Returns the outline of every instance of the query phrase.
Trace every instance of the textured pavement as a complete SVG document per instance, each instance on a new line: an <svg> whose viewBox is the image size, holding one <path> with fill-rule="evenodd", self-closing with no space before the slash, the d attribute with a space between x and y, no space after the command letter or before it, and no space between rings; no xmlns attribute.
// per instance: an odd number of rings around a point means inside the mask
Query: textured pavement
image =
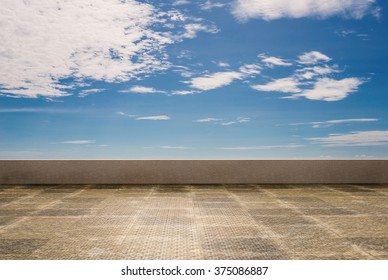
<svg viewBox="0 0 388 280"><path fill-rule="evenodd" d="M55 186L0 186L0 259L92 259L96 260L117 259L283 259L388 259L388 185L233 185L167 186L83 185L79 186L59 185Z"/></svg>

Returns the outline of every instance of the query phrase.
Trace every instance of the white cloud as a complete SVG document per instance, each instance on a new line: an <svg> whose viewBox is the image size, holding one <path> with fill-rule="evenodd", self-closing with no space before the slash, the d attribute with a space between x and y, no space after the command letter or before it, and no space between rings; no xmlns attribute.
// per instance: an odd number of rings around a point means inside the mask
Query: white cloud
<svg viewBox="0 0 388 280"><path fill-rule="evenodd" d="M347 36L356 34L358 33L354 30L350 29L344 29L342 28L337 30L336 29L335 34L341 37L347 37Z"/></svg>
<svg viewBox="0 0 388 280"><path fill-rule="evenodd" d="M85 97L91 94L96 93L102 92L106 90L104 89L85 89L87 90L83 90L79 93L79 97Z"/></svg>
<svg viewBox="0 0 388 280"><path fill-rule="evenodd" d="M142 94L153 93L164 93L164 91L158 90L154 88L150 87L138 86L134 86L132 87L127 90L123 90L119 92L127 93L125 92L130 92Z"/></svg>
<svg viewBox="0 0 388 280"><path fill-rule="evenodd" d="M263 19L268 21L281 18L304 18L302 17L326 18L334 16L340 16L348 18L360 19L369 14L378 15L378 8L375 4L375 0L327 0L323 1L311 0L299 0L295 1L285 0L234 0L234 4L232 6L232 13L239 21L246 21L250 19L257 18Z"/></svg>
<svg viewBox="0 0 388 280"><path fill-rule="evenodd" d="M333 126L333 125L345 123L351 123L370 122L374 122L379 121L379 119L371 118L361 118L357 119L347 119L331 120L319 122L311 122L313 128L317 128Z"/></svg>
<svg viewBox="0 0 388 280"><path fill-rule="evenodd" d="M311 138L306 139L309 140L320 143L324 146L333 147L356 146L379 146L388 145L388 131L355 131L357 132L352 132L345 134L331 134L325 137Z"/></svg>
<svg viewBox="0 0 388 280"><path fill-rule="evenodd" d="M157 115L155 116L151 116L137 117L136 120L145 120L160 121L164 121L169 120L172 118L166 115Z"/></svg>
<svg viewBox="0 0 388 280"><path fill-rule="evenodd" d="M65 144L80 145L84 145L93 144L97 141L93 140L73 140L71 141L64 141L60 143Z"/></svg>
<svg viewBox="0 0 388 280"><path fill-rule="evenodd" d="M183 66L179 65L175 65L173 70L171 71L178 73L183 77L188 78L190 78L193 74L188 67Z"/></svg>
<svg viewBox="0 0 388 280"><path fill-rule="evenodd" d="M123 112L118 112L115 114L119 115L131 118L133 118L137 117L137 115L129 114L127 114Z"/></svg>
<svg viewBox="0 0 388 280"><path fill-rule="evenodd" d="M268 83L263 85L256 85L250 86L254 89L260 91L273 91L277 92L294 93L298 93L302 91L299 87L298 89L299 83L296 79L292 78L281 78Z"/></svg>
<svg viewBox="0 0 388 280"><path fill-rule="evenodd" d="M243 117L239 117L239 118L236 119L238 120L226 122L221 123L222 126L227 126L240 123L245 123L250 122L250 118Z"/></svg>
<svg viewBox="0 0 388 280"><path fill-rule="evenodd" d="M145 116L141 116L130 114L129 114L122 112L117 112L116 114L118 115L127 117L132 118L136 120L142 120L159 121L164 121L171 120L171 117L170 117L166 115Z"/></svg>
<svg viewBox="0 0 388 280"><path fill-rule="evenodd" d="M205 25L201 23L189 23L191 24L187 24L184 26L184 30L181 34L177 35L173 35L172 38L176 40L188 39L192 39L196 37L198 33L199 32L203 32L212 33L214 34L219 32L220 30L214 25Z"/></svg>
<svg viewBox="0 0 388 280"><path fill-rule="evenodd" d="M205 91L214 89L231 84L234 80L238 79L242 79L244 75L242 73L234 71L230 71L226 72L219 72L201 77L197 77L192 79L188 82L192 88Z"/></svg>
<svg viewBox="0 0 388 280"><path fill-rule="evenodd" d="M298 62L301 64L316 64L320 62L327 62L331 60L331 58L317 51L312 51L303 54L299 56L299 58Z"/></svg>
<svg viewBox="0 0 388 280"><path fill-rule="evenodd" d="M262 55L258 56L262 58L262 62L264 62L267 67L280 66L292 66L292 63L284 61L283 59L276 57L267 57L264 55Z"/></svg>
<svg viewBox="0 0 388 280"><path fill-rule="evenodd" d="M266 84L251 85L251 88L259 91L288 93L292 95L281 97L284 98L295 99L299 97L304 97L311 100L338 101L344 99L352 93L357 91L360 85L364 83L367 79L353 77L341 79L337 79L331 78L332 74L338 73L342 72L336 64L332 65L326 64L333 59L317 51L310 51L298 56L296 68L290 76L283 78L276 79ZM262 57L264 62L267 57L263 54L258 57ZM277 61L271 58L271 62Z"/></svg>
<svg viewBox="0 0 388 280"><path fill-rule="evenodd" d="M211 123L219 125L226 126L242 123L246 123L251 121L251 119L247 117L238 117L237 119L230 121L224 121L224 120L219 118L215 118L209 117L210 118L206 118L195 120L194 121L194 122L205 123Z"/></svg>
<svg viewBox="0 0 388 280"><path fill-rule="evenodd" d="M319 121L304 123L293 123L289 125L293 125L295 126L304 125L310 125L314 128L316 128L329 127L337 124L350 123L355 123L370 122L374 122L379 121L379 119L373 118L359 118L355 119L340 119L324 121Z"/></svg>
<svg viewBox="0 0 388 280"><path fill-rule="evenodd" d="M290 144L286 145L277 145L259 146L251 146L243 147L245 146L239 147L223 147L219 149L228 150L262 150L277 149L281 149L298 148L303 147L303 145L293 144Z"/></svg>
<svg viewBox="0 0 388 280"><path fill-rule="evenodd" d="M240 73L241 73L247 76L253 75L257 75L261 73L260 69L262 68L258 65L254 64L245 64L239 68Z"/></svg>
<svg viewBox="0 0 388 280"><path fill-rule="evenodd" d="M1 110L0 108L0 113L74 113L74 110L69 110L49 108L2 108Z"/></svg>
<svg viewBox="0 0 388 280"><path fill-rule="evenodd" d="M203 10L212 10L214 8L221 8L225 6L225 4L220 2L213 2L209 0L204 3L200 5L200 8Z"/></svg>
<svg viewBox="0 0 388 280"><path fill-rule="evenodd" d="M160 146L161 149L179 149L177 150L189 149L188 147L180 146L172 146L166 145L164 146Z"/></svg>
<svg viewBox="0 0 388 280"><path fill-rule="evenodd" d="M308 89L299 94L295 94L294 97L302 96L308 99L314 100L333 101L338 101L344 99L349 95L354 92L358 90L359 86L365 82L361 79L357 78L346 78L341 80L337 80L329 78L323 77L325 78L320 78L314 83L314 87L312 89Z"/></svg>
<svg viewBox="0 0 388 280"><path fill-rule="evenodd" d="M169 68L171 64L165 52L165 47L185 38L194 38L199 31L216 32L216 28L199 24L197 19L185 16L177 10L164 12L156 8L151 4L133 0L102 0L34 1L2 0L0 12L0 82L1 94L13 97L59 97L68 95L75 86L80 87L84 80L112 82L124 82L151 73ZM160 27L167 27L174 27L173 33L165 32ZM74 84L60 84L63 79L72 80ZM183 29L185 35L173 35Z"/></svg>
<svg viewBox="0 0 388 280"><path fill-rule="evenodd" d="M174 6L183 5L190 4L190 1L186 0L173 0L175 1L171 4Z"/></svg>
<svg viewBox="0 0 388 280"><path fill-rule="evenodd" d="M230 67L230 64L223 62L218 62L217 66L218 65L220 67Z"/></svg>
<svg viewBox="0 0 388 280"><path fill-rule="evenodd" d="M339 66L335 65L334 66L322 65L324 66L319 66L307 67L300 69L297 70L298 74L297 74L300 78L309 80L310 79L314 78L316 76L328 75L333 73L337 73L342 72L338 69L336 68ZM298 73L303 73L301 74Z"/></svg>
<svg viewBox="0 0 388 280"><path fill-rule="evenodd" d="M197 91L189 90L174 90L176 91L172 91L171 94L174 95L189 95L197 93Z"/></svg>
<svg viewBox="0 0 388 280"><path fill-rule="evenodd" d="M192 78L190 81L184 82L190 84L190 87L203 91L210 90L229 85L236 80L241 80L250 76L256 75L260 74L261 67L256 64L245 64L239 68L239 71L232 71L218 72L199 77Z"/></svg>
<svg viewBox="0 0 388 280"><path fill-rule="evenodd" d="M341 71L339 70L334 67L330 67L326 65L324 66L314 66L312 69L312 71L318 75L325 75L333 73L337 73Z"/></svg>
<svg viewBox="0 0 388 280"><path fill-rule="evenodd" d="M204 119L200 119L193 121L196 122L204 123L211 122L217 122L222 120L223 119L213 118L202 118Z"/></svg>

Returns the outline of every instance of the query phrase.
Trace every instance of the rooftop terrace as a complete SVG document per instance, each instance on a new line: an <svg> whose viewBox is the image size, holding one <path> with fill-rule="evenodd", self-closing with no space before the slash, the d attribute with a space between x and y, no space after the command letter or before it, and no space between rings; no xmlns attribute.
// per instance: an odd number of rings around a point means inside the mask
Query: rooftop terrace
<svg viewBox="0 0 388 280"><path fill-rule="evenodd" d="M0 186L0 259L216 259L388 259L388 185L349 185L43 185L7 185Z"/></svg>

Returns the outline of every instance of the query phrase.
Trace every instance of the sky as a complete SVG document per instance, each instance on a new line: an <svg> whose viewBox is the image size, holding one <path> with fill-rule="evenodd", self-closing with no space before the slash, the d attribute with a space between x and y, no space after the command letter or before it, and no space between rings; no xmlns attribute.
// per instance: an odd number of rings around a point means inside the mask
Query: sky
<svg viewBox="0 0 388 280"><path fill-rule="evenodd" d="M70 0L66 1L2 0L0 14L0 159L329 159L388 159L388 75L387 1L377 0L195 0Z"/></svg>

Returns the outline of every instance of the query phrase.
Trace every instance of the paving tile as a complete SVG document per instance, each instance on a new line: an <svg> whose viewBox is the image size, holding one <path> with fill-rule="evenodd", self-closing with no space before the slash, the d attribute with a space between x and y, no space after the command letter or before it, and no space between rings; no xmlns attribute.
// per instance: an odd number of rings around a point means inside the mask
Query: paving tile
<svg viewBox="0 0 388 280"><path fill-rule="evenodd" d="M315 238L328 237L333 238L338 236L329 230L319 225L304 224L300 225L295 225L291 224L287 225L281 224L274 224L267 227L276 235L276 236L285 240L289 238L293 238L297 237L302 238Z"/></svg>
<svg viewBox="0 0 388 280"><path fill-rule="evenodd" d="M0 205L3 204L9 203L14 201L18 199L18 197L8 197L0 196Z"/></svg>
<svg viewBox="0 0 388 280"><path fill-rule="evenodd" d="M23 209L15 208L17 209L7 208L0 208L0 217L3 216L27 216L32 214L38 210L36 209L27 209L21 208Z"/></svg>
<svg viewBox="0 0 388 280"><path fill-rule="evenodd" d="M91 213L90 209L43 209L34 214L34 215L39 216L80 216L87 215Z"/></svg>
<svg viewBox="0 0 388 280"><path fill-rule="evenodd" d="M316 254L292 254L291 257L294 260L374 260L379 259L378 257L374 257L370 255L356 252L344 253L333 253L327 252L323 254L318 253Z"/></svg>
<svg viewBox="0 0 388 280"><path fill-rule="evenodd" d="M332 229L337 232L344 237L384 237L388 235L388 216L344 216L340 217L328 216L320 216L316 219L324 223Z"/></svg>
<svg viewBox="0 0 388 280"><path fill-rule="evenodd" d="M262 223L269 226L274 225L298 225L313 224L314 222L300 215L285 215L281 216L277 215L272 215L274 216L253 216L253 217L257 222Z"/></svg>
<svg viewBox="0 0 388 280"><path fill-rule="evenodd" d="M290 208L261 208L257 209L249 209L248 212L253 216L271 216L275 215L276 216L281 215L279 216L286 215L284 216L293 215L300 215L299 213L294 210Z"/></svg>
<svg viewBox="0 0 388 280"><path fill-rule="evenodd" d="M388 185L247 185L168 185L130 186L126 185L0 186L0 259L287 259L388 259Z"/></svg>
<svg viewBox="0 0 388 280"><path fill-rule="evenodd" d="M152 239L126 238L121 244L123 259L142 259L149 260L164 259L168 260L187 259L203 259L202 252L195 236L191 235L186 236L175 236L175 238L158 238Z"/></svg>
<svg viewBox="0 0 388 280"><path fill-rule="evenodd" d="M283 259L287 258L286 253L270 240L265 238L257 237L241 237L239 238L221 238L223 239L212 238L202 243L202 248L204 251L204 255L205 259Z"/></svg>
<svg viewBox="0 0 388 280"><path fill-rule="evenodd" d="M220 226L204 225L200 226L199 230L202 236L201 240L210 240L213 238L219 239L228 238L238 238L245 237L247 238L252 237L269 238L272 233L268 231L266 227L258 225L244 226L243 225L237 226Z"/></svg>
<svg viewBox="0 0 388 280"><path fill-rule="evenodd" d="M7 225L11 223L15 220L15 218L11 216L11 217L8 216L4 217L0 216L0 230L1 228L1 227Z"/></svg>
<svg viewBox="0 0 388 280"><path fill-rule="evenodd" d="M377 252L387 253L388 251L388 237L356 237L354 238L348 238L349 242L356 245L361 247L363 249L369 250Z"/></svg>
<svg viewBox="0 0 388 280"><path fill-rule="evenodd" d="M297 208L297 210L305 215L310 215L314 216L319 215L349 215L358 214L354 211L352 211L342 208L330 207L332 208Z"/></svg>
<svg viewBox="0 0 388 280"><path fill-rule="evenodd" d="M283 240L287 251L291 252L297 255L303 254L308 255L314 255L319 258L330 257L334 255L346 255L359 254L359 252L352 247L346 239L337 237L338 238L329 238L323 235L308 237L305 236L301 237L288 237Z"/></svg>
<svg viewBox="0 0 388 280"><path fill-rule="evenodd" d="M258 223L252 217L248 216L232 216L216 215L212 215L210 216L197 216L195 217L195 221L199 224L206 225L227 226L256 226Z"/></svg>
<svg viewBox="0 0 388 280"><path fill-rule="evenodd" d="M30 254L42 246L47 242L47 240L41 239L0 239L0 257L1 255L14 254Z"/></svg>
<svg viewBox="0 0 388 280"><path fill-rule="evenodd" d="M214 215L227 216L245 216L249 213L247 211L241 208L197 208L195 212L197 215L201 216L210 216Z"/></svg>

